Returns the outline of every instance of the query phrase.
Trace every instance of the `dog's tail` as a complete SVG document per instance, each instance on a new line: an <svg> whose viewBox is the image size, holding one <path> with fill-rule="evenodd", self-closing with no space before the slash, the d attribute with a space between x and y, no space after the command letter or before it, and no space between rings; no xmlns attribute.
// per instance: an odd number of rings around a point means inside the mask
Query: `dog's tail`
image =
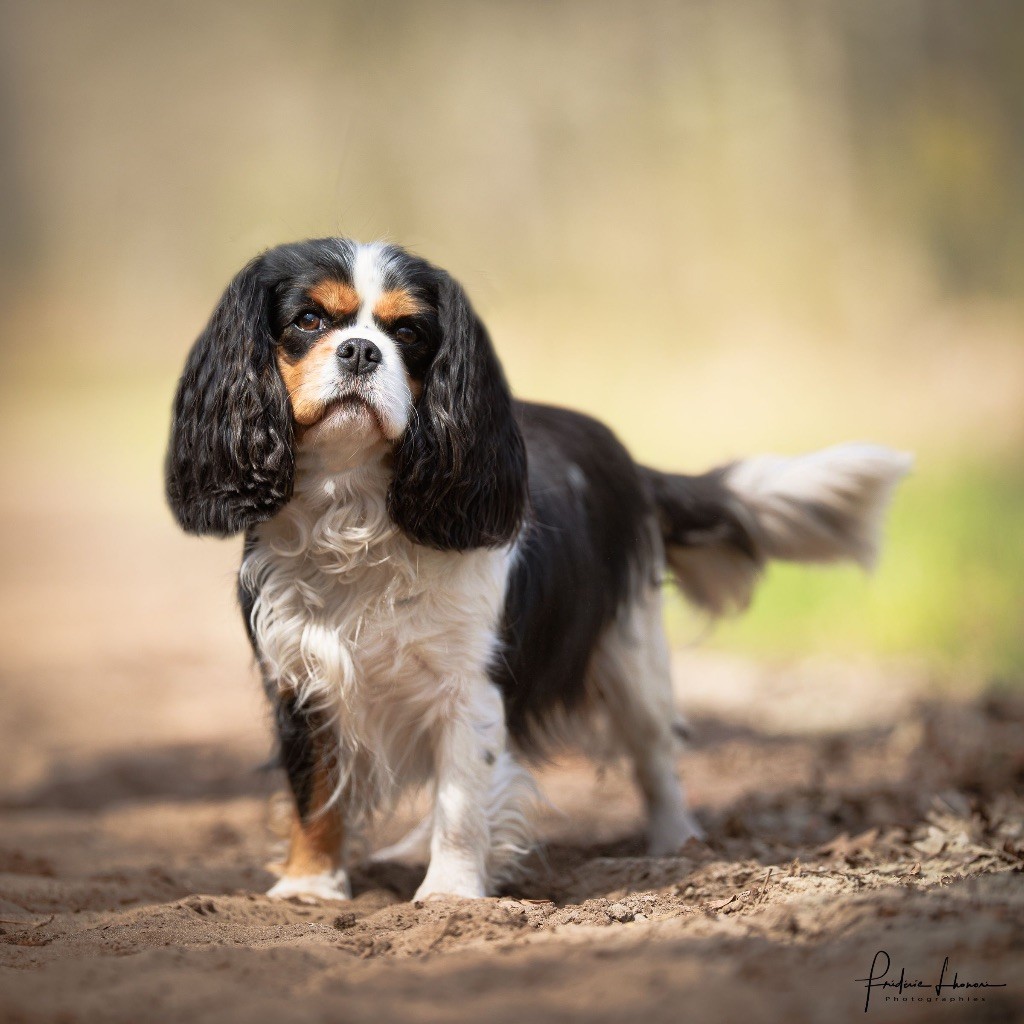
<svg viewBox="0 0 1024 1024"><path fill-rule="evenodd" d="M896 483L910 471L912 456L876 445L846 444L792 458L762 456L736 462L695 477L646 469L659 516L669 568L685 596L697 606L716 615L746 608L759 574L770 558L807 562L827 562L849 559L869 569L876 559L882 518Z"/></svg>

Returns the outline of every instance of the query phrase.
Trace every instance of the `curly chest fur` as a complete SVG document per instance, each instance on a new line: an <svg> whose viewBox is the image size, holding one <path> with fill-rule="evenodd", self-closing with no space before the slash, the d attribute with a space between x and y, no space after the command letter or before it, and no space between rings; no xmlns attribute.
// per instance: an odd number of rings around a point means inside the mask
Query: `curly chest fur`
<svg viewBox="0 0 1024 1024"><path fill-rule="evenodd" d="M383 733L422 731L452 704L469 698L475 683L485 676L494 653L509 561L508 549L442 552L413 543L391 522L384 504L388 475L379 465L330 476L315 476L278 515L257 530L241 568L242 583L256 596L250 621L264 670L280 691L294 694L301 704L336 713L355 746L375 748L389 745Z"/></svg>

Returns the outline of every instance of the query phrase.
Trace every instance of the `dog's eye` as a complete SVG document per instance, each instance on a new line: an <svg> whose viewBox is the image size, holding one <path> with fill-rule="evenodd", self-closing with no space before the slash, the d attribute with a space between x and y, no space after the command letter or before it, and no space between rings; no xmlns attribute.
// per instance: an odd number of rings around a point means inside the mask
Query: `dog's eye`
<svg viewBox="0 0 1024 1024"><path fill-rule="evenodd" d="M294 325L300 330L307 332L314 332L320 330L323 325L323 321L321 317L314 313L310 312L306 312L299 315L294 322Z"/></svg>
<svg viewBox="0 0 1024 1024"><path fill-rule="evenodd" d="M410 344L415 341L417 337L417 333L414 329L407 327L400 327L395 332L395 336L398 341L404 344Z"/></svg>

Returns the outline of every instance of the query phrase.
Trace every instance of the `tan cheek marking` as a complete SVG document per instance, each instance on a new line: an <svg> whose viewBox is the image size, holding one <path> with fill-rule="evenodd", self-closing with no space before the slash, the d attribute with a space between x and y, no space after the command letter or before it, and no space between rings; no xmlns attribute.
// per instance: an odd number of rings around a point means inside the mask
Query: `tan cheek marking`
<svg viewBox="0 0 1024 1024"><path fill-rule="evenodd" d="M334 317L343 317L351 315L358 309L359 303L358 295L354 288L348 283L332 279L321 282L307 292L309 298Z"/></svg>
<svg viewBox="0 0 1024 1024"><path fill-rule="evenodd" d="M423 381L414 378L406 372L406 380L414 402L419 400L422 394L423 388Z"/></svg>
<svg viewBox="0 0 1024 1024"><path fill-rule="evenodd" d="M422 312L423 308L419 300L407 291L403 289L394 289L383 293L375 305L373 311L374 316L382 322L390 323L402 317L416 315Z"/></svg>
<svg viewBox="0 0 1024 1024"><path fill-rule="evenodd" d="M324 404L320 396L324 374L324 366L335 357L336 341L329 336L319 342L294 363L280 349L277 354L277 365L289 395L294 419L302 427L311 426L323 416Z"/></svg>

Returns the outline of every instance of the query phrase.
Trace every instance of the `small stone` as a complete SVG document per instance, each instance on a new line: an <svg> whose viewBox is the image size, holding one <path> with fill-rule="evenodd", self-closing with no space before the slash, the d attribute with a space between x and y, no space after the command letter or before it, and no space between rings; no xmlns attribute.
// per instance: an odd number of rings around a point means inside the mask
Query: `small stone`
<svg viewBox="0 0 1024 1024"><path fill-rule="evenodd" d="M632 921L634 917L633 912L624 904L620 902L616 902L607 907L607 912L610 918L621 923Z"/></svg>

